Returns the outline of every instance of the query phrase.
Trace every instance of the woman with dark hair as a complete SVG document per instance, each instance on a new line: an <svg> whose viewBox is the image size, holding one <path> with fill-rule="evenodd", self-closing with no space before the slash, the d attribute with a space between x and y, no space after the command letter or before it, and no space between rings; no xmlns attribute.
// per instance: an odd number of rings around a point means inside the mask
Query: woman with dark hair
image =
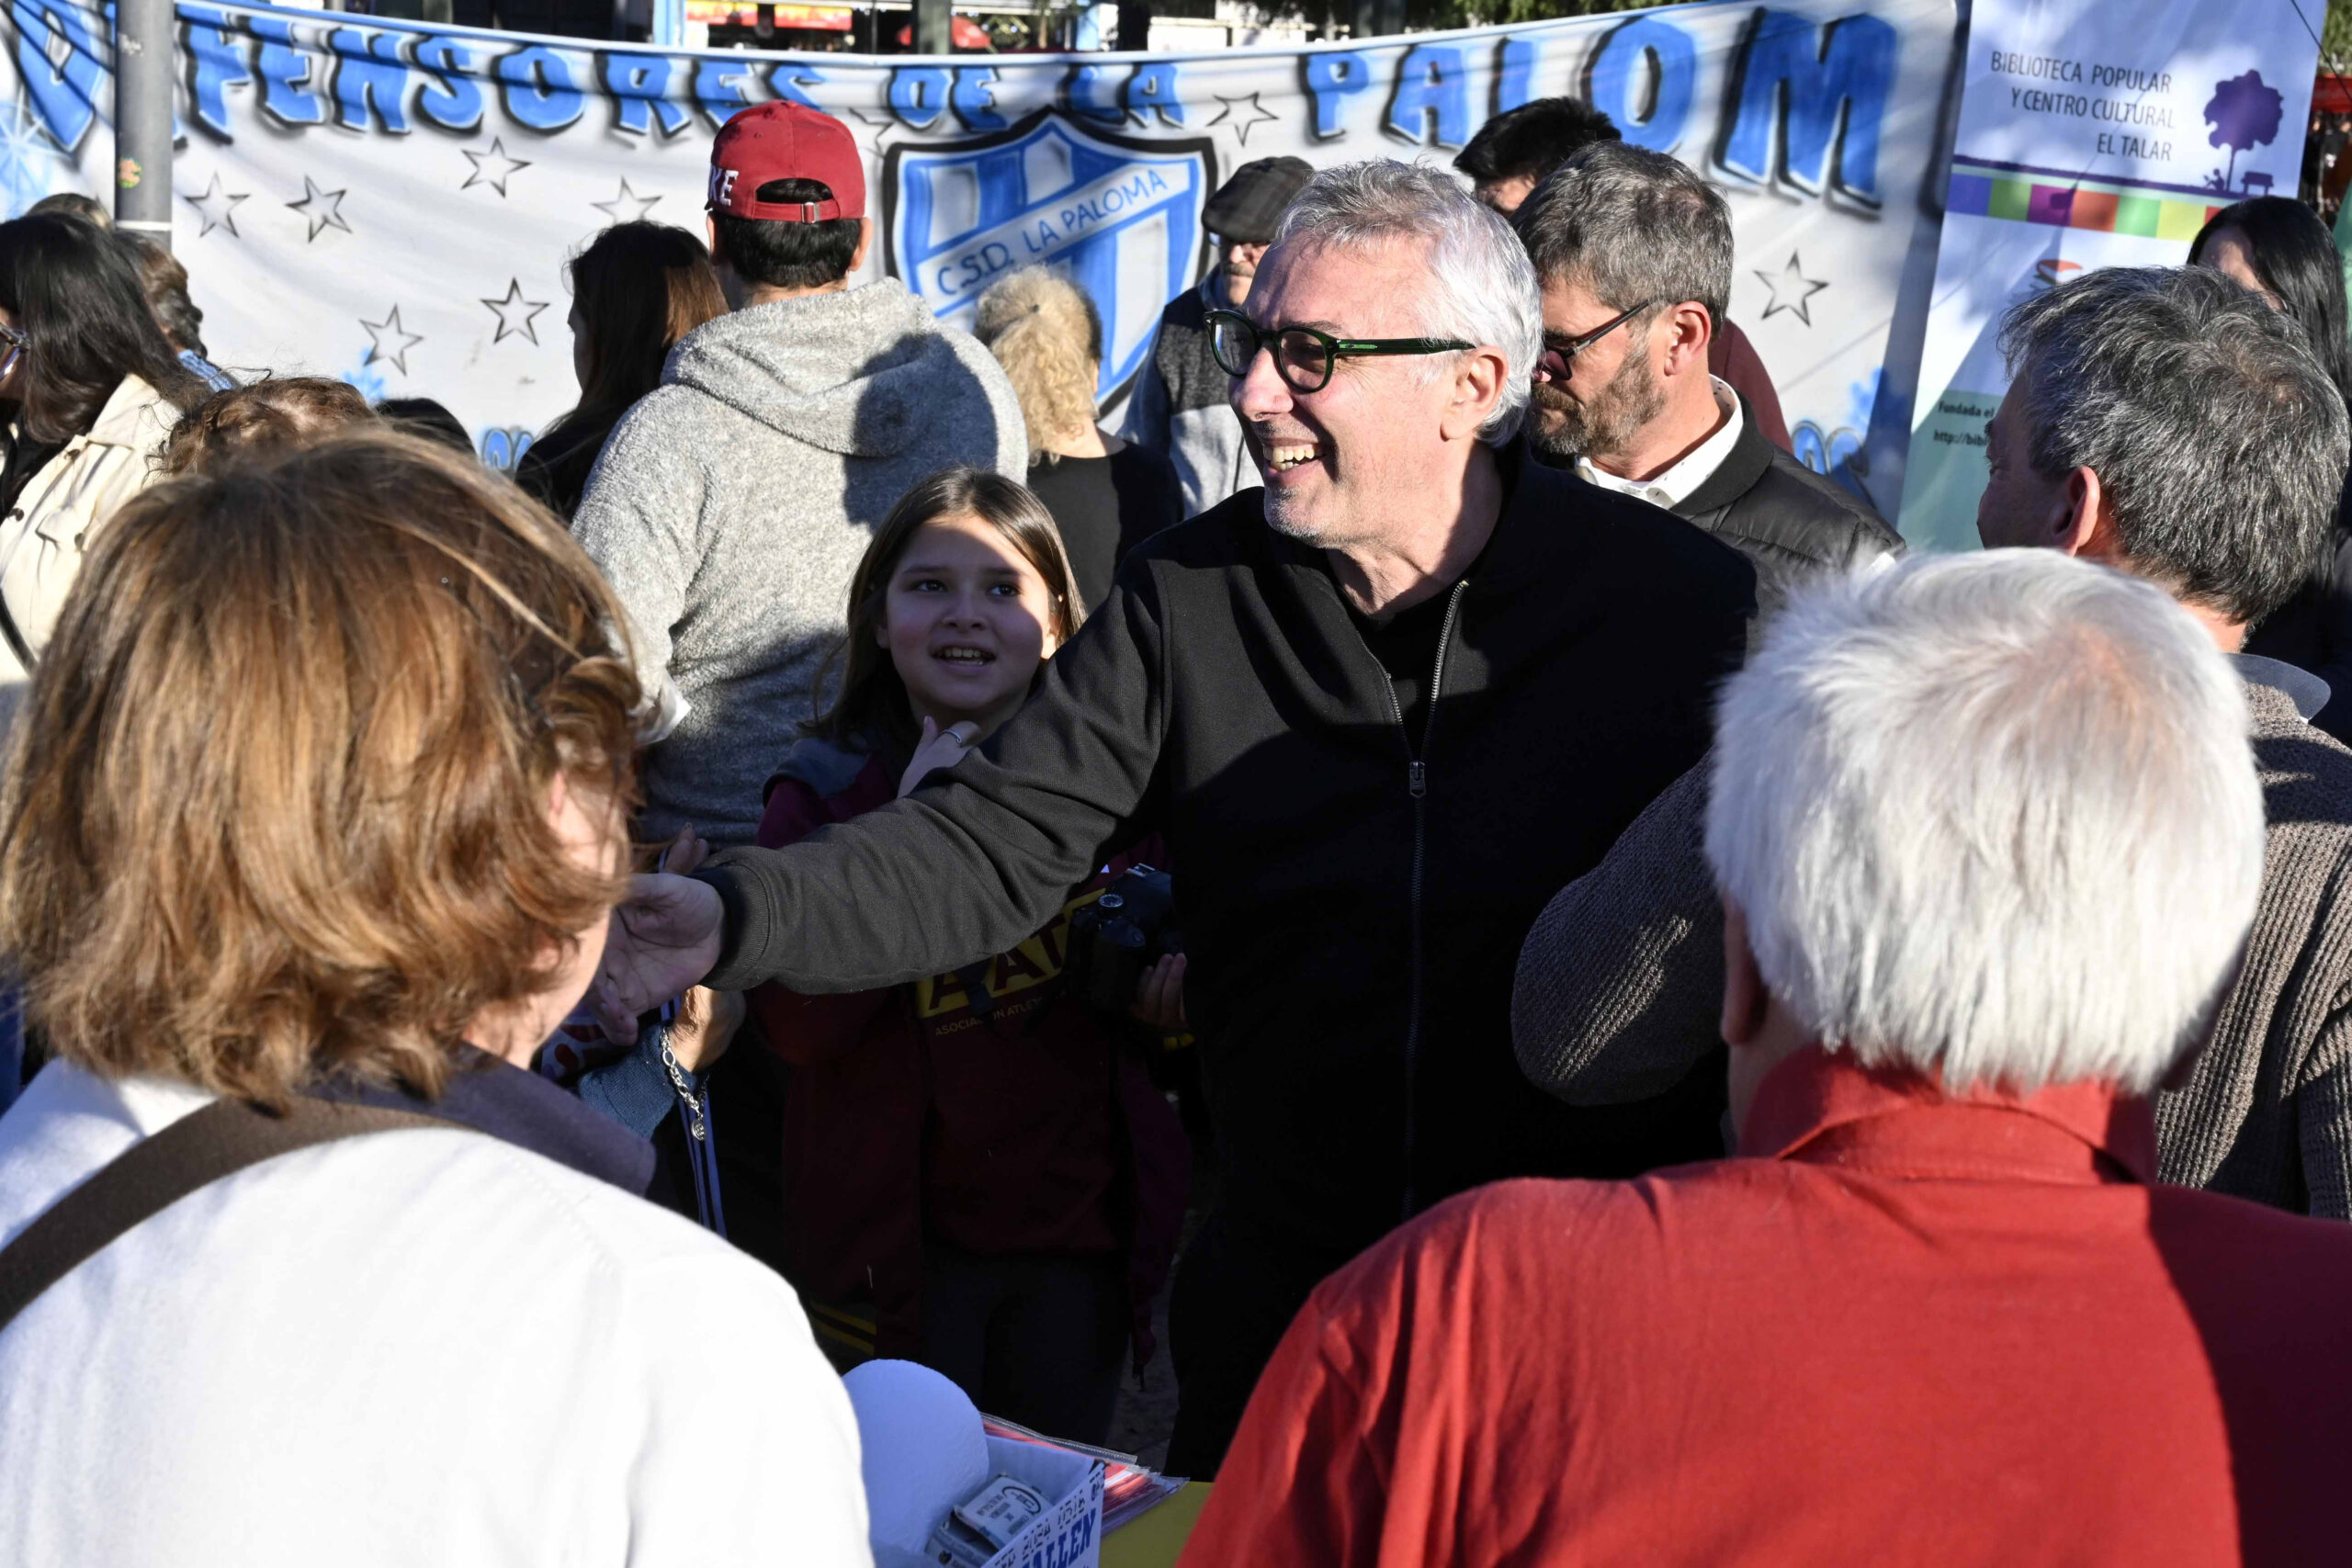
<svg viewBox="0 0 2352 1568"><path fill-rule="evenodd" d="M2333 237L2312 210L2289 197L2262 197L2235 203L2212 215L2193 242L2188 262L2229 275L2299 323L2320 362L2348 403L2352 405L2352 337L2347 336L2347 306L2342 264ZM2333 694L2312 721L2339 739L2352 744L2352 482L2347 482L2325 558L2315 563L2305 587L2248 636L2244 652L2292 664L2326 681Z"/></svg>
<svg viewBox="0 0 2352 1568"><path fill-rule="evenodd" d="M130 254L113 236L79 219L49 213L0 224L0 416L5 422L5 458L0 464L0 721L12 713L77 573L86 536L156 477L155 456L181 412L202 400L209 389L178 360L156 321Z"/></svg>
<svg viewBox="0 0 2352 1568"><path fill-rule="evenodd" d="M692 234L669 225L638 220L607 227L567 266L574 300L567 321L573 334L573 362L582 394L580 402L540 434L516 467L516 479L567 519L577 510L586 481L611 430L629 406L658 386L669 351L685 333L728 311L707 250Z"/></svg>

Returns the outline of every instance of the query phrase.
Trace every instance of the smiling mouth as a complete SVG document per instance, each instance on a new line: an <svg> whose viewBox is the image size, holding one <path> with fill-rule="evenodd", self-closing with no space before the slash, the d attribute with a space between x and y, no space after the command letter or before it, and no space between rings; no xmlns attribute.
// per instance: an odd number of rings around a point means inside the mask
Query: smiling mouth
<svg viewBox="0 0 2352 1568"><path fill-rule="evenodd" d="M1319 444L1291 442L1266 442L1262 444L1268 468L1275 471L1286 471L1314 460L1320 456Z"/></svg>
<svg viewBox="0 0 2352 1568"><path fill-rule="evenodd" d="M986 650L967 645L951 645L933 650L932 657L944 662L967 667L983 667L995 661L995 655Z"/></svg>

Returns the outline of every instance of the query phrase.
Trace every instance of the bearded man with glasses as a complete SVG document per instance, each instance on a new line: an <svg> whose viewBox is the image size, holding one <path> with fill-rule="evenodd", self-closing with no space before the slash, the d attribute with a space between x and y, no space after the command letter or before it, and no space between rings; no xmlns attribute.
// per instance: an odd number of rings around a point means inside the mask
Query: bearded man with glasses
<svg viewBox="0 0 2352 1568"><path fill-rule="evenodd" d="M1757 567L1760 606L1769 615L1804 575L1902 552L1902 540L1867 503L1803 465L1767 438L1746 398L1709 370L1709 348L1724 318L1733 270L1733 235L1724 198L1676 159L1616 141L1588 146L1544 180L1514 214L1542 284L1544 346L1536 367L1527 436L1539 459L1671 512L1746 553Z"/></svg>
<svg viewBox="0 0 2352 1568"><path fill-rule="evenodd" d="M1170 1333L1182 1402L1168 1463L1181 1474L1212 1476L1262 1365L1316 1282L1404 1219L1454 1192L1507 1176L1626 1175L1714 1152L1724 1093L1718 1062L1648 1102L1593 1113L1561 1105L1526 1083L1512 1056L1508 1005L1514 957L1533 915L1706 747L1710 693L1743 650L1754 572L1738 554L1650 507L1525 461L1516 440L1541 335L1536 278L1518 239L1444 173L1380 159L1324 171L1294 200L1240 309L1216 320L1213 340L1263 482L1138 547L1019 714L906 798L784 851L729 850L690 877L644 877L612 932L599 1005L618 1021L705 978L729 990L775 978L803 993L866 989L1006 951L1045 923L1109 852L1155 829L1170 846L1187 972L1182 986L1225 1169L1217 1207L1180 1265Z"/></svg>

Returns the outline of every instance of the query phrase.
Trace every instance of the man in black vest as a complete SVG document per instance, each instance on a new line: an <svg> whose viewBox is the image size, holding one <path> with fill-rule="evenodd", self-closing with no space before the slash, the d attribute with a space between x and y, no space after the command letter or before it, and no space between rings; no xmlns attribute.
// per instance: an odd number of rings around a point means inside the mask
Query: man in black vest
<svg viewBox="0 0 2352 1568"><path fill-rule="evenodd" d="M1797 575L1901 551L1901 539L1864 502L1771 445L1761 432L1745 399L1708 370L1708 350L1728 303L1734 241L1725 203L1697 175L1672 157L1611 141L1580 152L1538 186L1514 216L1541 282L1545 344L1532 398L1528 439L1539 458L1676 513L1748 555L1758 570L1759 607L1769 615Z"/></svg>

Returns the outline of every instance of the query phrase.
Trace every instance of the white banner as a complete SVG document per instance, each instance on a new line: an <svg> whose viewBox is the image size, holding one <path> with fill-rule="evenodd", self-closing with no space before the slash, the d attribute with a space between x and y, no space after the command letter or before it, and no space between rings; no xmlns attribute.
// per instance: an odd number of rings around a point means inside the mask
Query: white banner
<svg viewBox="0 0 2352 1568"><path fill-rule="evenodd" d="M1962 102L1917 399L1900 527L1915 547L1974 548L1976 504L1986 479L1984 429L2009 384L1995 339L2000 314L2011 302L2093 267L2185 263L2189 243L2212 211L2253 195L2296 196L2319 43L2303 18L2321 10L2294 0L1977 0L1964 68Z"/></svg>
<svg viewBox="0 0 2352 1568"><path fill-rule="evenodd" d="M1853 461L1871 421L1906 251L1936 220L1925 192L1954 26L1950 0L1802 0L1775 7L1726 4L1291 50L1189 55L848 56L679 51L404 24L334 13L183 4L175 235L216 360L233 368L307 369L344 377L375 396L431 396L449 404L496 461L574 400L562 263L604 224L643 217L701 230L708 139L743 104L790 96L842 118L865 152L879 239L869 265L903 278L944 319L960 321L995 275L1033 261L1067 266L1096 298L1107 332L1102 395L1115 399L1141 363L1159 310L1211 261L1201 204L1240 162L1286 152L1322 165L1374 155L1450 157L1491 113L1544 95L1577 94L1610 113L1632 141L1674 152L1721 186L1731 203L1740 253L1731 309L1773 373L1802 456L1821 469ZM67 0L9 0L8 81L0 85L0 191L11 214L54 189L111 194L107 25Z"/></svg>

